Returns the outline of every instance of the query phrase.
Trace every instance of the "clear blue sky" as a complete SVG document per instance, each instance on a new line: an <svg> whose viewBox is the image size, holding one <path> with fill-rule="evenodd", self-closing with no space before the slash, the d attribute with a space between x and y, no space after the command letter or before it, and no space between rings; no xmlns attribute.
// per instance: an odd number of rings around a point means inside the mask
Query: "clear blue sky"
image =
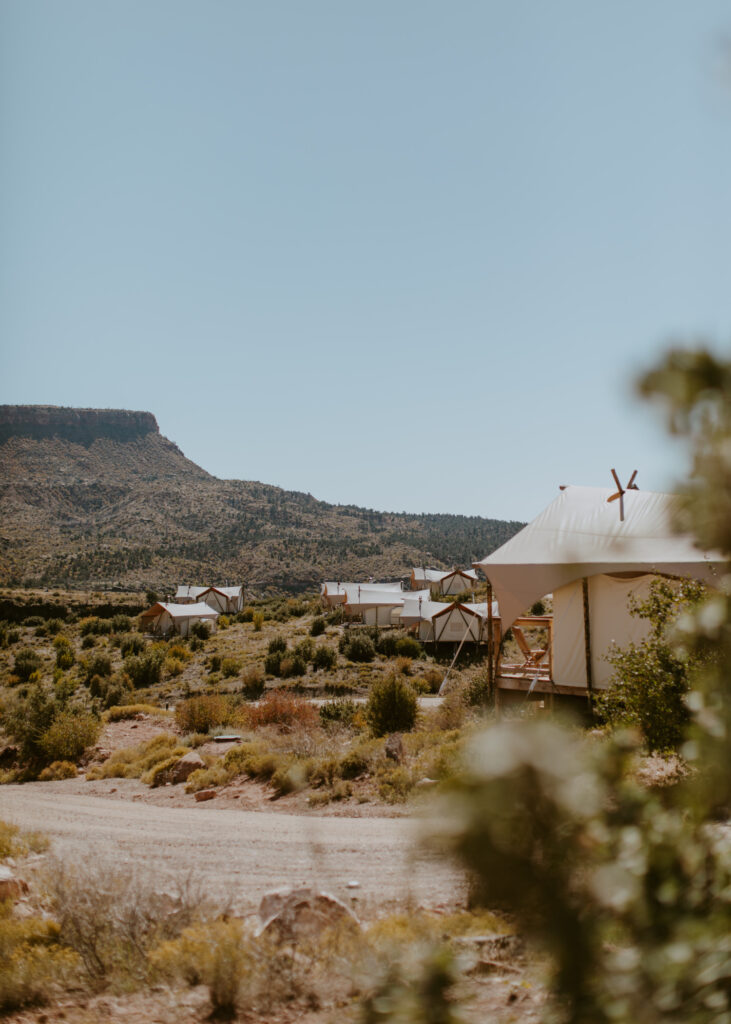
<svg viewBox="0 0 731 1024"><path fill-rule="evenodd" d="M640 486L664 489L682 469L682 457L631 395L631 378L673 337L711 336L728 352L731 321L731 9L725 0L619 2L447 0L257 0L3 0L0 10L0 402L147 409L187 455L218 476L266 481L329 500L394 510L458 512L527 520L567 482L608 485L613 464L624 477L638 467Z"/></svg>

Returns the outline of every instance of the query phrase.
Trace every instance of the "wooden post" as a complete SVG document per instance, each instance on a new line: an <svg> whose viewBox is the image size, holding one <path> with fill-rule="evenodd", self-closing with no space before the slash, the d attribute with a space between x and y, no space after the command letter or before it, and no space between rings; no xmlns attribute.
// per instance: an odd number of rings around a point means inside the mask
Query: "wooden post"
<svg viewBox="0 0 731 1024"><path fill-rule="evenodd" d="M591 651L591 632L590 619L589 596L588 580L585 576L582 581L584 629L585 651L585 661L587 692L587 697L590 709L593 710L592 699L593 685Z"/></svg>
<svg viewBox="0 0 731 1024"><path fill-rule="evenodd" d="M488 673L487 681L488 683L488 696L495 699L494 649L493 625L492 602L492 586L488 579L487 586L487 624L488 628L487 645Z"/></svg>

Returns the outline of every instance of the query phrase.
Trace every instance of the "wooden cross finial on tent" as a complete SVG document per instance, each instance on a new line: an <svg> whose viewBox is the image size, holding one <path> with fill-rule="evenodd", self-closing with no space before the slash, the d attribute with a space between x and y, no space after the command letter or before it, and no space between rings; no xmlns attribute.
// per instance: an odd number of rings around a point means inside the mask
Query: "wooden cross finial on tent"
<svg viewBox="0 0 731 1024"><path fill-rule="evenodd" d="M617 487L617 492L611 495L607 500L608 503L619 499L620 522L624 522L624 510L623 497L627 490L639 490L634 481L637 475L638 471L634 470L625 490L622 487L614 467L611 472Z"/></svg>

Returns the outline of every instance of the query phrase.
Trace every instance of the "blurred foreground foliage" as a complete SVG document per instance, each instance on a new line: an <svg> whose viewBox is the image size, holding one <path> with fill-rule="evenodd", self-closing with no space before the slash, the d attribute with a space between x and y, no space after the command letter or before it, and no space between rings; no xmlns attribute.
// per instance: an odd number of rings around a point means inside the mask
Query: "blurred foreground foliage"
<svg viewBox="0 0 731 1024"><path fill-rule="evenodd" d="M731 757L728 749L731 714L731 575L720 575L717 588L689 603L671 629L655 633L655 643L663 648L665 678L685 676L688 729L672 738L693 770L683 782L662 791L643 788L633 777L631 762L641 740L635 733L619 731L602 743L559 724L519 721L497 725L472 741L463 775L443 799L438 840L471 872L479 900L512 911L522 932L547 954L553 967L547 1020L579 1024L610 1022L731 1022L731 842L725 821L731 801ZM689 440L694 455L690 481L683 489L681 528L692 531L703 549L731 557L731 365L704 351L676 350L640 382L640 392L665 406L671 431ZM674 599L660 588L653 597L669 611Z"/></svg>

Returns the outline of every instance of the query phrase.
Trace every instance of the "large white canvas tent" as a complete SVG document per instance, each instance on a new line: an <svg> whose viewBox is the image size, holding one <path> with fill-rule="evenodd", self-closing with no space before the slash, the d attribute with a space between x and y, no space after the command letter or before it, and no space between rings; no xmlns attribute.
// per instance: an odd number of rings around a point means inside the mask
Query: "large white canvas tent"
<svg viewBox="0 0 731 1024"><path fill-rule="evenodd" d="M614 492L609 488L566 487L541 514L498 550L474 565L486 575L500 606L503 633L542 595L554 594L552 689L606 686L612 671L605 658L613 643L620 647L643 636L644 623L629 615L628 604L631 593L641 598L655 575L691 577L716 586L726 564L720 557L707 556L695 546L692 538L674 533L672 525L678 499L670 495L628 489L622 497L623 519L617 502L608 502Z"/></svg>
<svg viewBox="0 0 731 1024"><path fill-rule="evenodd" d="M211 630L215 630L219 613L203 602L186 605L158 602L140 616L141 627L151 632L166 635L174 632L184 637L189 635L191 629L194 624L202 621L208 623Z"/></svg>
<svg viewBox="0 0 731 1024"><path fill-rule="evenodd" d="M486 639L488 612L487 602L471 603L463 603L455 602L448 604L441 602L430 602L423 608L424 614L419 624L419 638L426 642L481 643ZM498 611L497 602L493 602L493 617L497 619Z"/></svg>
<svg viewBox="0 0 731 1024"><path fill-rule="evenodd" d="M198 597L198 601L204 602L220 613L235 614L243 610L244 598L242 585L237 586L210 587L202 591Z"/></svg>

